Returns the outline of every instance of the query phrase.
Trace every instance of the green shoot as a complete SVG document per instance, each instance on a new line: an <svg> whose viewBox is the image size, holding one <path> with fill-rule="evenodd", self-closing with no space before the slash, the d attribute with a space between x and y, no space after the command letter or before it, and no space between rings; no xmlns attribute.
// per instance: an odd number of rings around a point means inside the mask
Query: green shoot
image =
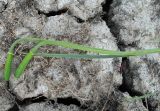
<svg viewBox="0 0 160 111"><path fill-rule="evenodd" d="M91 59L98 58L96 59L107 58L111 58L111 56L103 55L92 55L78 54L55 54L41 53L33 53L32 49L24 58L23 60L18 67L16 71L15 76L17 78L19 78L24 71L27 65L33 57L34 56L41 56L46 57L57 58L61 58L76 59Z"/></svg>
<svg viewBox="0 0 160 111"><path fill-rule="evenodd" d="M27 42L35 42L39 44L37 45L33 48L31 50L25 57L17 69L15 74L16 78L19 78L21 74L22 74L30 60L36 55L47 57L67 58L92 58L90 59L97 58L107 58L112 57L110 58L117 57L122 57L137 56L141 56L147 54L156 53L160 52L160 50L159 48L155 49L142 50L132 51L118 51L106 50L98 48L88 47L90 46L81 45L73 43L66 41L59 41L36 38L32 38L32 37L30 38L26 38L20 39L14 42L9 50L8 55L6 60L5 69L5 80L9 80L10 75L10 71L12 62L14 49L17 44ZM90 52L98 54L101 54L99 55L76 55L72 54L68 55L64 54L55 54L41 53L37 53L38 49L43 46L46 46L44 45L49 45L60 46L66 48L75 49Z"/></svg>
<svg viewBox="0 0 160 111"><path fill-rule="evenodd" d="M4 74L4 78L6 81L9 80L11 71L11 67L13 59L13 52L9 51L11 52L8 52L7 57L7 59L5 63L5 67Z"/></svg>
<svg viewBox="0 0 160 111"><path fill-rule="evenodd" d="M23 60L18 67L16 71L15 76L17 78L19 78L24 71L27 65L30 61L32 59L33 55L37 53L38 49L42 46L48 45L52 45L61 46L67 48L77 49L81 50L86 51L90 50L88 46L84 46L72 43L65 41L60 41L48 40L44 40L41 42L33 48L31 50L24 58ZM63 54L59 55L61 54L57 55L59 56L59 58L65 57L72 58L87 58L91 57L89 58L93 57L91 58L95 57L93 58L98 57L96 58L100 57L99 58L101 57L97 55L95 56L91 55L93 56L81 55L69 55L67 56ZM44 53L40 55L43 55L41 56L55 57L56 55L55 53L54 55L52 54L53 55ZM102 49L92 48L92 51L99 51L97 50L103 51ZM111 53L115 51L109 51L109 50L107 51ZM108 56L109 58L109 54L103 57L103 58ZM111 57L112 57L114 56L110 56ZM116 57L116 54L115 55ZM102 58L102 55L101 56Z"/></svg>
<svg viewBox="0 0 160 111"><path fill-rule="evenodd" d="M39 38L32 38L32 35L31 37L19 39L14 42L9 49L6 60L5 64L4 77L5 80L8 81L10 77L11 71L11 67L14 55L14 48L15 48L17 44L21 43L30 42L39 42L43 40Z"/></svg>
<svg viewBox="0 0 160 111"><path fill-rule="evenodd" d="M33 57L33 53L30 51L25 57L18 67L16 71L15 76L17 78L21 77L20 76L24 71L26 67L32 58Z"/></svg>
<svg viewBox="0 0 160 111"><path fill-rule="evenodd" d="M156 91L155 93L151 93L145 94L142 96L137 96L126 98L127 101L131 101L140 100L146 98L148 98L157 94Z"/></svg>
<svg viewBox="0 0 160 111"><path fill-rule="evenodd" d="M37 53L33 55L36 56L48 57L55 58L61 58L74 59L101 59L110 58L114 58L112 56L102 55L95 55L91 54L93 55L81 54L55 54L41 53Z"/></svg>

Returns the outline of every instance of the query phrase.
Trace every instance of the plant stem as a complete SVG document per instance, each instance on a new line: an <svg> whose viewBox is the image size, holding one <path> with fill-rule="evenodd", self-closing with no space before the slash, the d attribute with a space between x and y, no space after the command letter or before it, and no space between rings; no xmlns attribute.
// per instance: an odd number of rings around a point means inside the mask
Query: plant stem
<svg viewBox="0 0 160 111"><path fill-rule="evenodd" d="M29 36L31 37L19 39L14 42L9 49L6 60L5 65L4 74L4 78L7 82L9 80L11 72L11 66L13 61L14 53L14 49L16 45L23 42L23 43L26 42L39 42L45 39L35 38L31 38L34 36Z"/></svg>
<svg viewBox="0 0 160 111"><path fill-rule="evenodd" d="M109 58L113 58L113 56L103 55L94 55L80 54L57 54L43 53L37 53L33 55L36 56L48 57L55 58L61 58L76 59L100 59Z"/></svg>
<svg viewBox="0 0 160 111"><path fill-rule="evenodd" d="M31 50L26 56L21 63L17 69L15 76L18 78L23 72L27 65L34 55L35 53L36 55L37 51L41 46L50 45L60 46L66 48L76 49L80 50L94 53L99 54L102 56L96 57L97 56L92 57L79 55L79 57L76 55L59 55L43 53L41 56L56 57L54 56L61 58L61 57L72 58L76 58L75 56L77 56L77 58L82 58L80 57L91 58L96 58L116 57L123 57L136 56L140 56L153 53L157 53L160 52L160 50L159 48L155 49L142 50L132 51L118 51L106 50L98 48L95 48L87 46L76 44L66 41L61 41L49 40L37 38L28 37L30 38L23 38L18 40L14 42L9 50L8 55L6 60L5 69L5 80L9 80L10 72L13 56L13 52L15 47L18 43L25 42L29 42L29 41L33 42L37 42L40 43L33 48ZM107 57L101 57L103 56L101 55L105 55Z"/></svg>

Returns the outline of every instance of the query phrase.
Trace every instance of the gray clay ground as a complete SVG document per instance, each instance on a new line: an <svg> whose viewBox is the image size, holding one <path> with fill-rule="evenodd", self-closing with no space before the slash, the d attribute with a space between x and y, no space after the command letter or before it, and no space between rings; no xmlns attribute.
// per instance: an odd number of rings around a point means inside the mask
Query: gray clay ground
<svg viewBox="0 0 160 111"><path fill-rule="evenodd" d="M158 0L0 0L0 111L160 111L160 54L152 54L144 56L124 58L95 59L91 60L59 59L51 59L40 57L35 57L28 66L23 75L18 80L14 79L14 73L15 69L24 56L22 52L26 51L31 48L34 44L26 44L18 46L15 55L14 62L12 68L12 75L9 82L5 82L3 79L3 75L5 60L8 49L15 40L30 35L36 35L42 38L45 38L61 40L67 40L76 43L112 50L132 50L156 48L160 48L160 1ZM43 51L53 52L80 53L69 49L65 49L58 47L44 47L40 49ZM152 96L141 99L133 99L137 96L138 97L152 92Z"/></svg>

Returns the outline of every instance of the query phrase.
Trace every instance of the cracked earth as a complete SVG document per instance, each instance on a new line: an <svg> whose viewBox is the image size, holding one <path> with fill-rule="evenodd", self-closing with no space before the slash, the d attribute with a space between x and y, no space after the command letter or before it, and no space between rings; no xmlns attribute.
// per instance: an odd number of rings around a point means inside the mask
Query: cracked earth
<svg viewBox="0 0 160 111"><path fill-rule="evenodd" d="M151 54L143 56L123 58L114 58L86 60L76 59L52 59L40 57L35 57L30 63L22 76L18 80L14 79L14 73L15 69L24 56L23 52L27 52L34 44L26 44L17 46L14 61L12 68L12 74L11 79L7 82L3 80L4 65L8 49L15 40L21 38L31 35L35 35L42 38L61 40L67 40L76 43L104 49L113 50L127 51L143 49L159 48L160 46L159 32L160 28L160 0L0 0L0 111L160 111L160 63L159 54ZM66 49L58 47L46 47L41 47L41 51L56 52L64 52L69 53L73 52L78 53L80 52L69 49ZM140 97L151 92L153 95L145 98L132 100L136 97ZM131 98L129 100L125 98Z"/></svg>

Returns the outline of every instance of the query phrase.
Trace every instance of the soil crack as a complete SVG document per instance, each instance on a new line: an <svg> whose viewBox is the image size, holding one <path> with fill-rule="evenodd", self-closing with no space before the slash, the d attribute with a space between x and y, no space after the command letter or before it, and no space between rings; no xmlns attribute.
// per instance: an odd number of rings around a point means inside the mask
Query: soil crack
<svg viewBox="0 0 160 111"><path fill-rule="evenodd" d="M67 8L57 11L50 11L49 13L45 13L38 10L38 14L40 15L41 14L45 15L46 17L57 16L55 15L60 15L67 12L69 10Z"/></svg>

